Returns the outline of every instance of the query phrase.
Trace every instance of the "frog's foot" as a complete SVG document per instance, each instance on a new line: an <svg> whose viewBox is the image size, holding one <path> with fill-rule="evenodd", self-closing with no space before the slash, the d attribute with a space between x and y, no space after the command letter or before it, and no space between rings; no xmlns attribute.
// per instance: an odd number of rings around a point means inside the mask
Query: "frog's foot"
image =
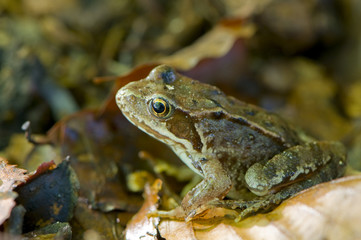
<svg viewBox="0 0 361 240"><path fill-rule="evenodd" d="M250 207L259 202L263 200L262 199L244 200L216 200L216 199L214 200L209 202L208 205L213 207L231 209L235 210L233 209L243 210Z"/></svg>
<svg viewBox="0 0 361 240"><path fill-rule="evenodd" d="M271 197L263 199L261 199L257 202L255 202L246 208L242 210L239 214L237 218L235 218L235 222L238 222L246 218L246 217L254 215L258 213L267 212L271 211L273 209L281 203L282 199L271 196Z"/></svg>
<svg viewBox="0 0 361 240"><path fill-rule="evenodd" d="M228 209L237 210L238 214L231 214L232 219L234 217L236 223L243 219L249 216L254 215L258 213L266 212L270 211L280 204L283 200L287 198L291 195L291 191L283 191L283 192L250 200L213 200L206 205L210 205L216 208L223 208Z"/></svg>
<svg viewBox="0 0 361 240"><path fill-rule="evenodd" d="M217 208L211 204L206 204L195 210L187 214L181 206L169 211L164 211L160 210L152 212L148 214L148 217L156 217L174 220L184 221L188 222L192 220L203 220L212 218L223 217L226 215L231 216L231 218L234 218L238 216L237 212L233 210L229 211L231 210L223 211L227 209L223 208Z"/></svg>
<svg viewBox="0 0 361 240"><path fill-rule="evenodd" d="M215 208L212 206L207 207L206 205L193 211L187 214L185 213L184 209L180 206L172 210L167 211L159 210L152 212L148 214L148 217L156 217L174 220L179 220L188 222L194 219L202 218L202 217L208 213L209 208Z"/></svg>
<svg viewBox="0 0 361 240"><path fill-rule="evenodd" d="M233 214L234 217L236 222L239 222L240 220L245 218L251 215L253 215L259 212L264 212L279 204L279 201L274 201L277 199L272 199L272 197L268 197L270 198L265 198L250 200L215 200L208 203L208 205L212 205L213 207L237 210L239 213L236 215Z"/></svg>

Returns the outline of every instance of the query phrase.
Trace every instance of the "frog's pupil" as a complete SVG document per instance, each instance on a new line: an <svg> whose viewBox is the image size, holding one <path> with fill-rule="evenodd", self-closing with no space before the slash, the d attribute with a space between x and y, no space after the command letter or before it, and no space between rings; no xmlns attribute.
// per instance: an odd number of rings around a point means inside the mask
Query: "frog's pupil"
<svg viewBox="0 0 361 240"><path fill-rule="evenodd" d="M157 102L153 102L153 108L156 113L163 113L165 110L165 106L162 102L156 101Z"/></svg>

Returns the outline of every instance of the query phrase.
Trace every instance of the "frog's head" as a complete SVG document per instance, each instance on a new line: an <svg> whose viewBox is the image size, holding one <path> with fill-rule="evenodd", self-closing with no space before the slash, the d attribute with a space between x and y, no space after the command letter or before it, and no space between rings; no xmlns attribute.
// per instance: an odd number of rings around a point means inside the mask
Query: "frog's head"
<svg viewBox="0 0 361 240"><path fill-rule="evenodd" d="M195 123L203 118L199 115L219 107L219 103L209 96L224 95L219 89L210 85L204 84L179 74L171 67L164 65L160 65L152 70L148 76L144 79L130 83L120 89L116 96L116 101L119 107L128 120L148 134L165 143L173 147L173 149L179 148L200 151L203 145L200 137L195 127Z"/></svg>

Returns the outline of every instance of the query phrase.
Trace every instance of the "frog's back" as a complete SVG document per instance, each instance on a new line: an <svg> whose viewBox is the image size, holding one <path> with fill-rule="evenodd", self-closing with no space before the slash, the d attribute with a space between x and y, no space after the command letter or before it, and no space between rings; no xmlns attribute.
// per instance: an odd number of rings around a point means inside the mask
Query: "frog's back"
<svg viewBox="0 0 361 240"><path fill-rule="evenodd" d="M206 125L198 124L200 134L208 128L218 128L222 121L224 126L236 126L241 130L238 132L244 132L253 131L252 135L256 135L260 138L261 136L271 140L275 144L285 148L301 143L297 131L279 116L273 113L268 112L256 106L242 102L232 97L227 96L217 87L207 84L198 81L176 73L173 68L165 65L161 65L154 69L148 77L142 85L152 89L156 89L157 96L162 96L169 100L170 104L174 107L175 112L180 112L186 116L182 119L187 119L190 124L211 120ZM222 136L231 135L233 132L227 132L225 127L223 132L218 132ZM175 126L182 121L172 121Z"/></svg>
<svg viewBox="0 0 361 240"><path fill-rule="evenodd" d="M179 100L184 103L183 108L188 110L189 114L194 116L196 118L210 119L214 118L218 121L223 118L236 125L252 129L262 135L267 136L287 148L288 147L299 144L301 141L297 132L293 127L280 116L253 105L245 103L234 98L226 95L220 90L217 87L202 83L192 79L183 78L183 85L188 80L188 84L192 86L192 95L184 94L186 100Z"/></svg>

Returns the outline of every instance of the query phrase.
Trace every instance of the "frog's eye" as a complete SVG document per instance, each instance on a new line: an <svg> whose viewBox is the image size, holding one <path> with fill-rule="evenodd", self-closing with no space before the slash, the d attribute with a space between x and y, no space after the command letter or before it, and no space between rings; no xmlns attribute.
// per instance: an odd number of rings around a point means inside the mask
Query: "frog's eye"
<svg viewBox="0 0 361 240"><path fill-rule="evenodd" d="M149 108L151 113L155 116L159 118L167 118L171 116L172 111L172 107L166 99L162 98L153 98L149 103Z"/></svg>

